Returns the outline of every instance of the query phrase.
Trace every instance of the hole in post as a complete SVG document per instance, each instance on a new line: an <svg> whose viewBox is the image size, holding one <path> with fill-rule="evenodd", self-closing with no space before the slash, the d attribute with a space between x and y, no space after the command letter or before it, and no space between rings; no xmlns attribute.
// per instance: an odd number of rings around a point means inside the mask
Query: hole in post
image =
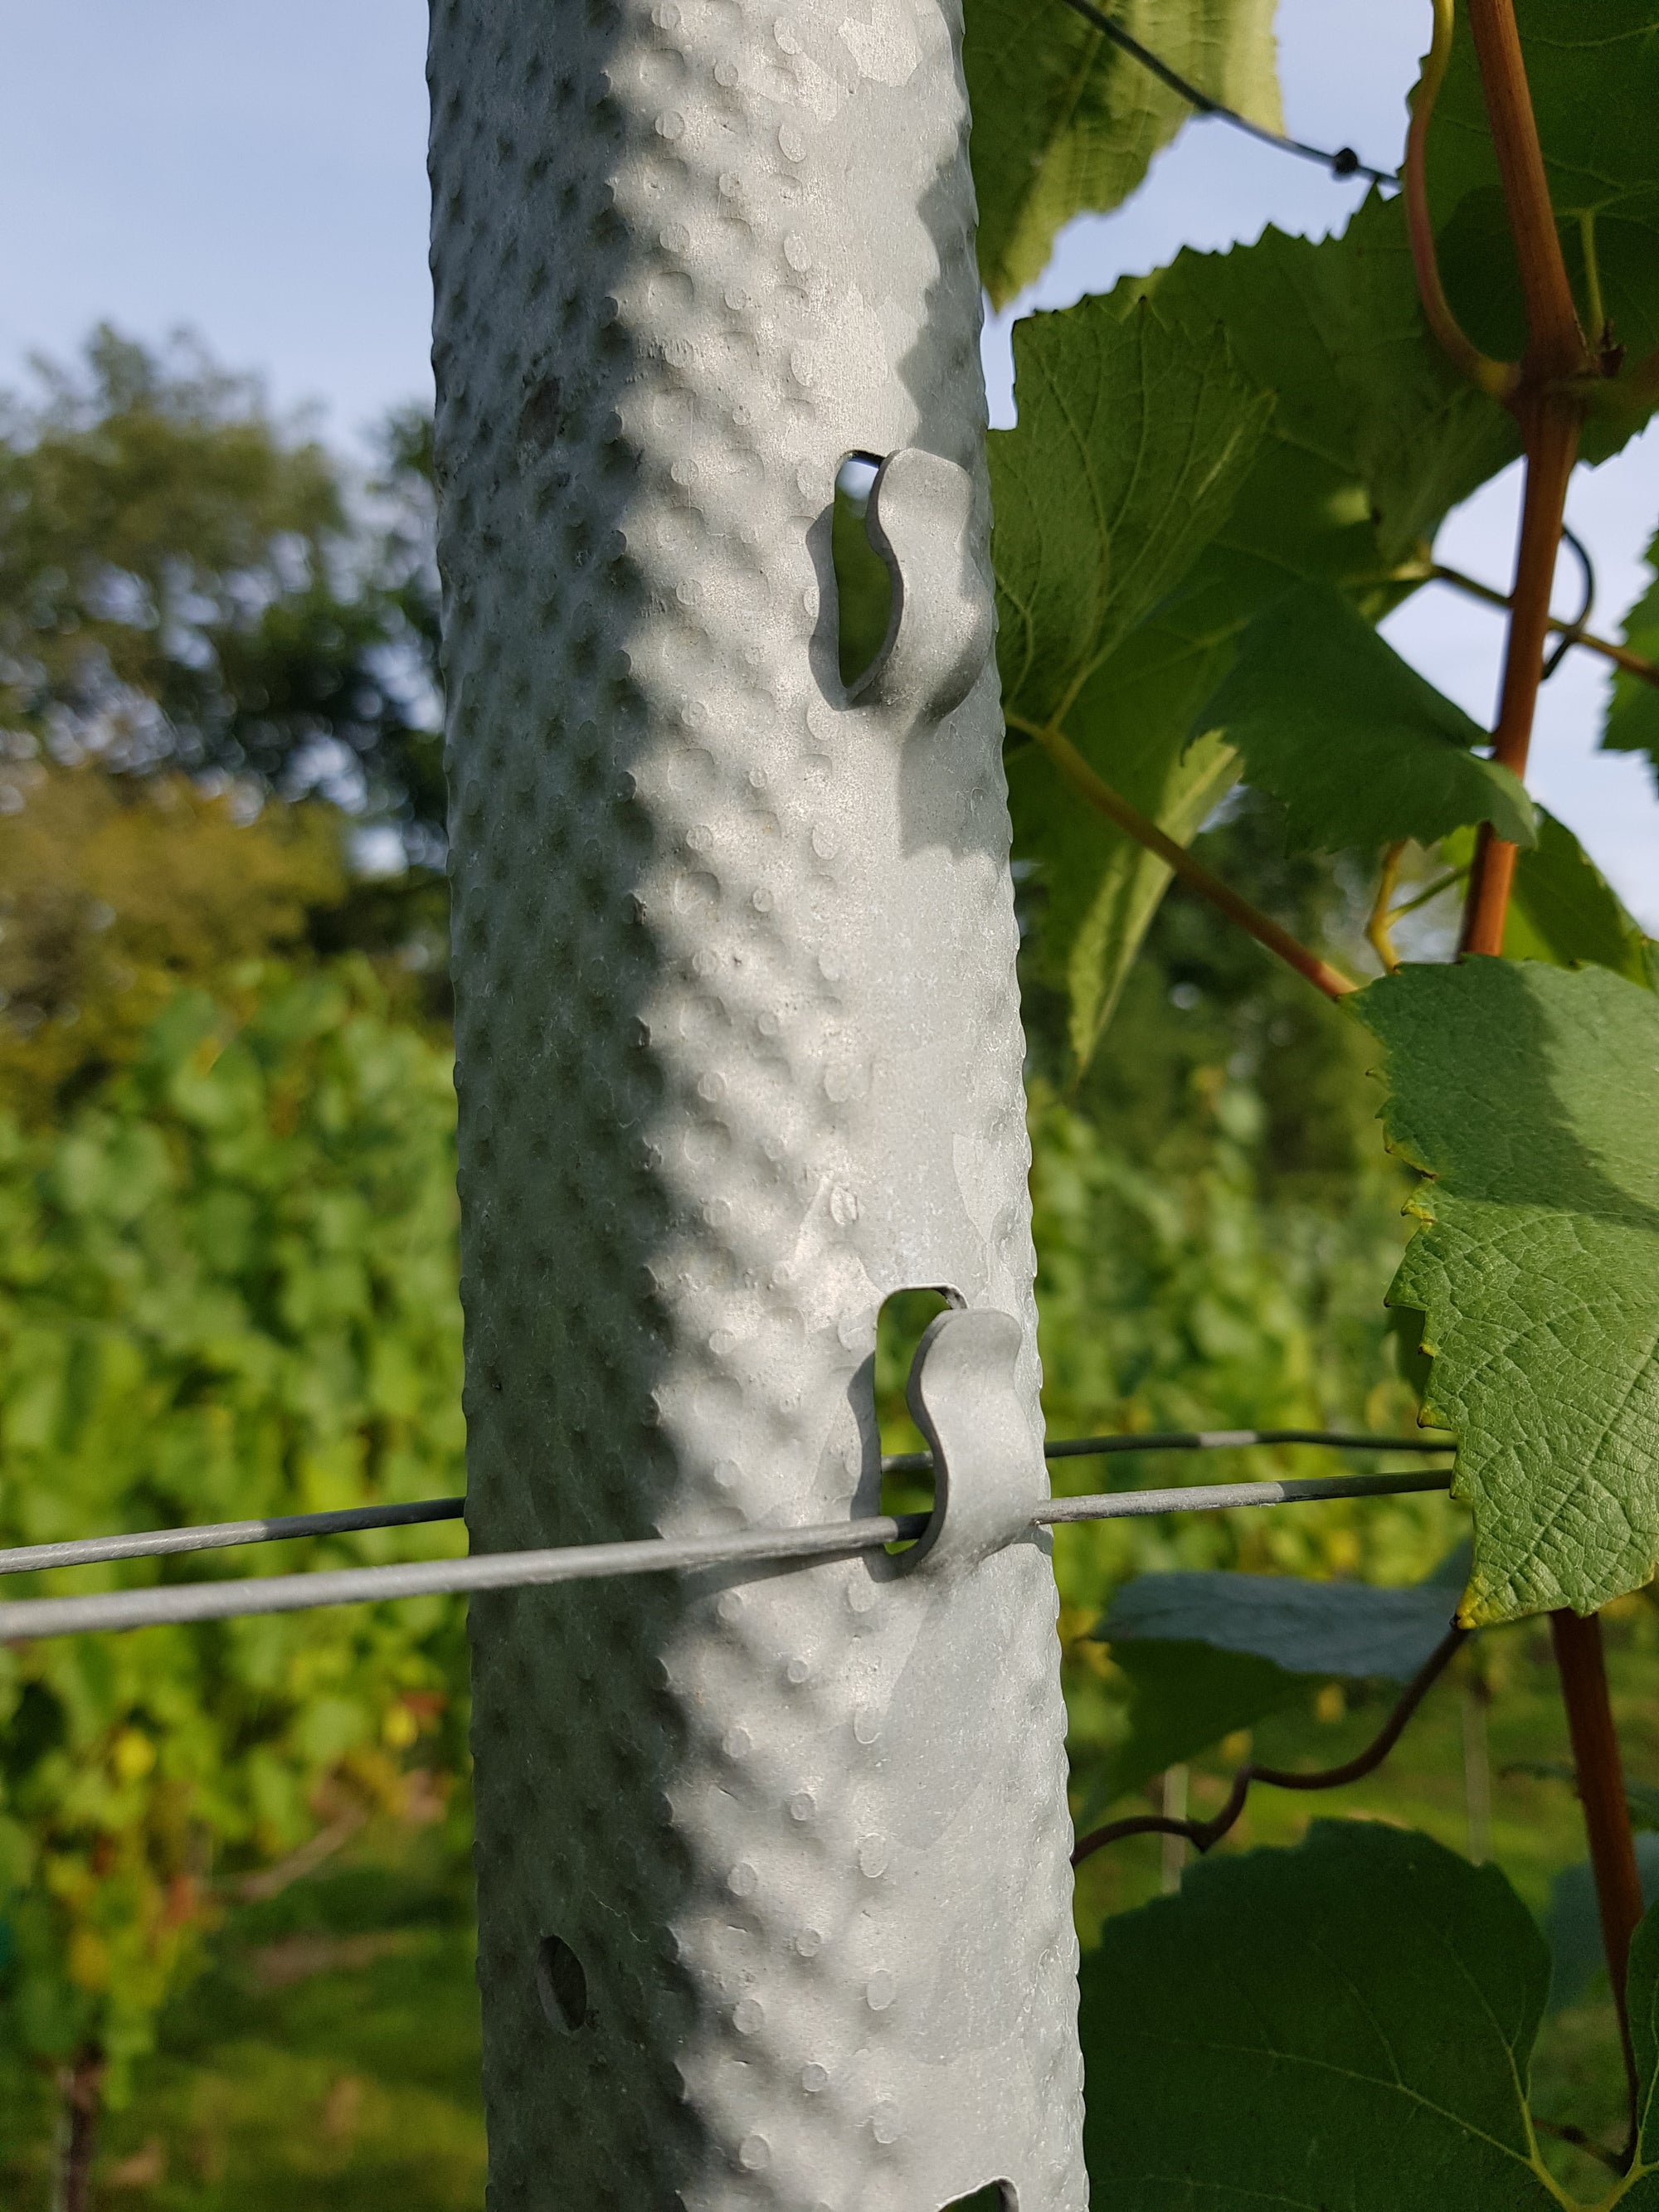
<svg viewBox="0 0 1659 2212"><path fill-rule="evenodd" d="M1018 2197L1012 2184L1005 2181L990 2184L969 2195L955 2200L942 2209L942 2212L1018 2212Z"/></svg>
<svg viewBox="0 0 1659 2212"><path fill-rule="evenodd" d="M894 1292L883 1304L878 1319L874 1373L875 1401L884 1460L895 1457L902 1463L891 1468L884 1467L879 1510L884 1516L932 1513L935 1501L934 1475L931 1466L907 1465L929 1451L927 1442L911 1419L906 1398L906 1387L919 1341L937 1315L963 1303L954 1294L937 1288L916 1288ZM908 1551L916 1538L908 1538L888 1547L890 1553Z"/></svg>
<svg viewBox="0 0 1659 2212"><path fill-rule="evenodd" d="M588 2014L587 1987L585 1972L576 1953L560 1936L548 1936L540 1940L536 1956L536 1980L540 2003L550 2026L562 2033L574 2034L586 2025Z"/></svg>
<svg viewBox="0 0 1659 2212"><path fill-rule="evenodd" d="M870 497L882 458L860 451L848 454L836 474L831 529L831 556L836 589L839 671L842 685L850 690L869 671L885 641L891 614L892 578L887 565L870 539L867 526Z"/></svg>

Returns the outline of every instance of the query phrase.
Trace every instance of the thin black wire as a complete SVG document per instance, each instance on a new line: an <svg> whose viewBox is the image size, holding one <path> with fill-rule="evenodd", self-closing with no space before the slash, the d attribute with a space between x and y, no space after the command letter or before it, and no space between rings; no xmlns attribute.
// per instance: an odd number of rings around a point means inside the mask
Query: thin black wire
<svg viewBox="0 0 1659 2212"><path fill-rule="evenodd" d="M1358 176L1380 185L1399 186L1398 175L1363 164L1352 147L1341 147L1334 153L1275 132L1254 122L1193 84L1133 37L1123 26L1086 0L1062 0L1065 4L1203 115L1215 117L1261 142L1320 164L1340 179Z"/></svg>
<svg viewBox="0 0 1659 2212"><path fill-rule="evenodd" d="M1583 586L1580 610L1571 623L1565 629L1545 661L1540 681L1547 681L1554 674L1573 647L1580 641L1593 611L1597 590L1593 561L1586 547L1573 532L1564 525L1561 532L1562 542L1571 548L1579 562Z"/></svg>

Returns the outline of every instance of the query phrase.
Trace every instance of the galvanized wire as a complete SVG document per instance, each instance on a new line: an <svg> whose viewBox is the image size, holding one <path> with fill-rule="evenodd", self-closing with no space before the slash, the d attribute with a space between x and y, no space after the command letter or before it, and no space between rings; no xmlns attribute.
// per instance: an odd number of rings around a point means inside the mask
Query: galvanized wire
<svg viewBox="0 0 1659 2212"><path fill-rule="evenodd" d="M313 1536L340 1534L375 1528L439 1522L463 1517L465 1498L456 1497L398 1504L386 1504L345 1510L215 1523L0 1549L0 1574L19 1573L127 1559L160 1557Z"/></svg>
<svg viewBox="0 0 1659 2212"><path fill-rule="evenodd" d="M331 1536L377 1528L442 1522L464 1517L465 1499L451 1498L208 1524L0 1548L0 1576L125 1559L169 1556L308 1537ZM1452 1449L1449 1440L1376 1437L1305 1430L1284 1429L1231 1431L1184 1431L1054 1440L1044 1444L1048 1460L1132 1453L1219 1449L1258 1445L1316 1445L1349 1450L1441 1453ZM887 1455L882 1462L884 1474L929 1472L933 1455L925 1452Z"/></svg>
<svg viewBox="0 0 1659 2212"><path fill-rule="evenodd" d="M0 1604L0 1642L23 1641L54 1635L193 1623L418 1595L499 1590L649 1572L688 1571L737 1565L779 1565L872 1551L923 1534L931 1516L909 1513L789 1529L752 1529L724 1535L652 1539L336 1571L195 1583ZM1034 1526L1445 1489L1449 1474L1420 1472L1128 1492L1047 1500L1033 1516Z"/></svg>

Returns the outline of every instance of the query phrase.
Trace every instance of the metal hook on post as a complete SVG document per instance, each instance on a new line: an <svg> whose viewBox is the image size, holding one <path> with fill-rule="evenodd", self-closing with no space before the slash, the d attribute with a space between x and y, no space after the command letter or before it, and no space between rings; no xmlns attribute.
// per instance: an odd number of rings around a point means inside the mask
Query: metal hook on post
<svg viewBox="0 0 1659 2212"><path fill-rule="evenodd" d="M688 2212L933 2212L996 2179L1026 2212L1083 2212L1080 2091L1055 1584L1042 1536L1002 1541L1007 1510L973 1431L991 1390L1030 1508L1042 1480L1017 952L992 626L977 277L957 0L433 0L435 441L447 680L471 1540L476 1553L817 1526L872 1510L881 1476L870 1370L883 1298L911 1285L952 1284L963 1307L927 1346L917 1385L953 1486L936 1541L915 1561L854 1554L799 1573L746 1561L671 1577L480 1594L471 1609L479 1944L491 2202L498 2212L681 2206ZM896 574L896 615L866 695L849 702L823 623L834 481L849 453L885 453L871 538Z"/></svg>
<svg viewBox="0 0 1659 2212"><path fill-rule="evenodd" d="M975 486L965 469L936 454L908 449L888 456L878 470L870 496L867 528L872 544L889 569L893 589L888 634L874 659L848 695L854 702L877 702L910 719L938 722L964 701L988 665L995 635L993 586L974 538Z"/></svg>
<svg viewBox="0 0 1659 2212"><path fill-rule="evenodd" d="M1031 1516L1048 1491L1041 1441L1033 1432L1017 1382L1024 1334L1013 1316L984 1309L950 1310L937 1316L918 1346L906 1388L909 1408L934 1457L935 1504L927 1529L902 1557L908 1569L965 1571L1021 1538L1036 1540Z"/></svg>

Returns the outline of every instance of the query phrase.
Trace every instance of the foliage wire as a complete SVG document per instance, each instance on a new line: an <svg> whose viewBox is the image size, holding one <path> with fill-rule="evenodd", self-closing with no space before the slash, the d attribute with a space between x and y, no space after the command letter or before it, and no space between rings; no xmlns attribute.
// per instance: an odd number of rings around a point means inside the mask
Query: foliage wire
<svg viewBox="0 0 1659 2212"><path fill-rule="evenodd" d="M1574 645L1580 642L1594 608L1596 593L1596 580L1592 558L1579 537L1563 523L1561 540L1573 551L1581 570L1581 601L1578 614L1568 623L1563 624L1556 644L1543 664L1540 681L1547 682L1554 674Z"/></svg>
<svg viewBox="0 0 1659 2212"><path fill-rule="evenodd" d="M1210 1820L1174 1820L1159 1814L1132 1815L1099 1826L1079 1841L1071 1857L1075 1868L1105 1845L1135 1835L1152 1833L1182 1837L1201 1854L1210 1850L1238 1822L1254 1782L1290 1790L1316 1791L1340 1787L1365 1778L1384 1761L1424 1698L1471 1632L1454 1624L1406 1690L1377 1736L1355 1757L1336 1767L1309 1772L1260 1765L1247 1761L1235 1773L1226 1801Z"/></svg>
<svg viewBox="0 0 1659 2212"><path fill-rule="evenodd" d="M149 1586L85 1595L0 1602L0 1643L34 1640L43 1637L192 1623L422 1595L497 1591L650 1572L695 1571L721 1565L777 1566L855 1555L920 1539L928 1532L933 1516L915 1512L788 1528L757 1528L707 1536L644 1539L358 1568ZM1048 1499L1033 1512L1031 1526L1267 1506L1323 1499L1447 1490L1450 1474L1436 1469L1404 1473L1136 1491Z"/></svg>
<svg viewBox="0 0 1659 2212"><path fill-rule="evenodd" d="M1551 614L1547 628L1558 633L1571 633L1566 642L1595 653L1645 684L1659 688L1659 665L1625 645L1589 631L1581 623ZM1441 582L1494 607L1506 611L1512 604L1509 594L1447 563L1425 559L1389 572L1379 580L1387 583Z"/></svg>
<svg viewBox="0 0 1659 2212"><path fill-rule="evenodd" d="M1122 25L1086 0L1063 0L1063 3L1202 115L1214 118L1264 143L1325 167L1339 180L1358 177L1379 185L1396 186L1401 179L1393 173L1364 165L1352 148L1343 146L1333 153L1260 125L1191 82L1140 42Z"/></svg>
<svg viewBox="0 0 1659 2212"><path fill-rule="evenodd" d="M169 1557L242 1546L455 1521L465 1517L465 1497L456 1496L404 1504L390 1504L308 1514L192 1526L0 1549L0 1575L40 1571L126 1559ZM1455 1449L1452 1438L1431 1436L1394 1437L1301 1429L1272 1429L1230 1431L1142 1432L1049 1441L1043 1447L1046 1460L1297 1444L1366 1452L1443 1453ZM933 1455L924 1451L887 1455L881 1463L884 1474L931 1471Z"/></svg>

